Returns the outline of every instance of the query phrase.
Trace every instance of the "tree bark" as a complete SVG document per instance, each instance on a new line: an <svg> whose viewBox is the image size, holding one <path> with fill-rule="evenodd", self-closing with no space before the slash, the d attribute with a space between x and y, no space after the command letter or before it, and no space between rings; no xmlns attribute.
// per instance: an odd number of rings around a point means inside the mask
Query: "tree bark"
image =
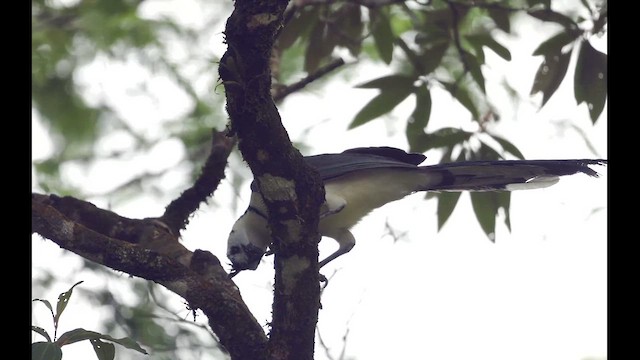
<svg viewBox="0 0 640 360"><path fill-rule="evenodd" d="M238 289L221 266L219 260L209 252L198 250L191 252L182 246L168 228L155 219L128 219L109 211L97 208L93 204L70 197L47 196L39 194L32 194L32 231L56 243L63 248L107 267L152 281L183 297L192 309L201 309L206 316L212 329L233 359L244 359L251 360L263 358L267 342L265 333L242 299Z"/></svg>
<svg viewBox="0 0 640 360"><path fill-rule="evenodd" d="M205 251L188 251L179 241L179 232L186 227L190 215L214 191L223 175L226 159L234 142L214 139L212 153L199 180L166 208L161 218L129 219L76 198L32 193L32 231L85 258L119 271L155 282L183 297L192 309L201 309L207 317L211 328L233 359L312 359L320 296L318 265L318 227L320 205L324 200L324 189L317 173L304 163L302 155L293 147L271 96L270 56L276 35L282 25L282 15L289 1L283 0L250 1L237 0L225 32L228 49L221 61L219 70L226 92L231 135L237 134L239 148L250 167L269 210L276 270L272 323L268 338L243 301L238 289L213 254Z"/></svg>
<svg viewBox="0 0 640 360"><path fill-rule="evenodd" d="M320 295L318 265L318 243L320 239L317 229L320 206L324 200L324 189L317 173L305 164L302 156L292 145L271 95L271 76L269 63L275 38L282 25L283 13L288 4L288 0L253 1L239 0L235 2L235 8L226 25L225 36L228 48L221 60L219 71L226 91L228 111L231 123L231 131L238 135L240 151L252 170L256 182L269 210L269 224L273 239L272 248L275 254L275 289L268 355L269 359L290 359L301 360L313 358L315 330L318 317Z"/></svg>

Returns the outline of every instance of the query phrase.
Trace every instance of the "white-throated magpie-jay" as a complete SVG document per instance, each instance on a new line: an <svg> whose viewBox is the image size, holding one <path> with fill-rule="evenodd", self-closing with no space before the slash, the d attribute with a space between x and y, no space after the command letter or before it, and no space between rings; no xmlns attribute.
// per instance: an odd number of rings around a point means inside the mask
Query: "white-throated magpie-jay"
<svg viewBox="0 0 640 360"><path fill-rule="evenodd" d="M305 157L305 161L319 172L325 187L325 202L321 207L319 230L320 235L332 238L338 242L340 248L319 263L320 267L351 250L355 244L355 239L349 229L374 209L418 191L506 191L547 187L557 183L560 176L575 174L580 172L596 178L599 174L588 165L604 165L607 161L603 159L466 161L434 165L418 166L427 158L423 154L413 153L390 147L352 148L337 154L324 154ZM255 270L271 242L267 209L255 183L252 183L250 203L246 211L234 224L228 239L227 255L235 272L247 269Z"/></svg>

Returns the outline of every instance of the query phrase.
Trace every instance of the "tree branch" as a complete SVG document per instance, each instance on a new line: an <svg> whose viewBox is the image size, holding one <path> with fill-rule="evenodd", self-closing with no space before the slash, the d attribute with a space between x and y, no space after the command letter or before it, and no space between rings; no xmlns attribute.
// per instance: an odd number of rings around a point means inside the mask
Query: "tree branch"
<svg viewBox="0 0 640 360"><path fill-rule="evenodd" d="M272 325L268 348L268 357L272 359L313 359L314 341L319 305L318 243L320 239L317 230L320 206L324 199L324 189L317 173L307 166L301 154L292 145L271 95L271 78L269 62L276 34L282 25L283 14L289 0L268 0L262 1L236 0L234 11L226 23L225 37L228 48L220 62L219 73L225 87L231 131L237 134L239 140L238 147L251 169L258 188L265 200L269 213L269 224L273 240L272 248L275 254L275 283Z"/></svg>
<svg viewBox="0 0 640 360"><path fill-rule="evenodd" d="M179 243L176 236L171 233L155 219L127 219L109 211L97 208L93 204L69 197L48 196L32 193L32 231L54 242L63 248L107 267L155 282L184 298L192 309L201 309L207 317L211 328L234 359L259 359L264 352L267 340L262 328L246 306L235 284L231 281L215 256L208 252L198 250L192 253Z"/></svg>
<svg viewBox="0 0 640 360"><path fill-rule="evenodd" d="M164 223L177 235L181 229L185 229L189 221L189 217L196 211L202 202L206 202L208 197L212 195L217 188L220 182L225 176L224 172L227 164L228 157L233 147L236 143L236 139L228 136L224 133L213 130L212 136L211 149L210 153L203 167L199 177L190 188L186 190L166 207L165 213L159 219Z"/></svg>
<svg viewBox="0 0 640 360"><path fill-rule="evenodd" d="M315 81L326 75L332 71L346 64L342 58L339 58L332 61L328 64L320 68L299 81L289 85L280 87L276 87L274 92L273 97L274 102L278 103L282 101L285 97L293 93L302 89L314 81Z"/></svg>

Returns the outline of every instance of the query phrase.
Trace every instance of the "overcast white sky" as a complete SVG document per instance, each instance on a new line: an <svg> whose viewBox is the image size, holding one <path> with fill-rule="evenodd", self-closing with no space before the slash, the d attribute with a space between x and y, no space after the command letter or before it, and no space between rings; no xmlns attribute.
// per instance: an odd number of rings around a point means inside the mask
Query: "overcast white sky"
<svg viewBox="0 0 640 360"><path fill-rule="evenodd" d="M451 219L439 233L436 227L436 201L424 201L422 195L414 195L381 208L363 220L353 231L358 243L354 249L322 270L329 277L337 270L323 296L318 331L336 359L340 353L344 333L348 330L346 358L371 360L397 358L452 360L466 359L577 360L605 358L607 349L607 176L596 179L577 174L550 188L513 193L511 209L512 233L508 232L499 218L495 244L486 239L472 212L468 195L464 193ZM386 74L387 68L365 67L347 83L338 81L289 97L280 110L292 140L306 142L313 150L308 153L339 152L350 147L384 145L407 148L402 125L412 109L408 100L390 117L347 132L347 123L376 92L352 88L355 84ZM528 159L607 158L607 113L592 127L585 106L576 107L572 92L571 68L565 82L543 110L537 110L538 97L504 114L495 131L517 144ZM534 26L526 26L518 30L530 39L512 48L513 62L507 63L487 51L487 88L495 102L506 101L496 77L501 75L526 98L540 59L529 55L547 35ZM189 249L204 248L224 259L227 232L248 202L247 189L239 195L240 208L235 212L213 206L201 207L182 240ZM273 271L271 264L263 263L256 272L243 272L234 279L261 324L270 319ZM85 82L113 92L124 112L137 121L138 102L125 101L125 88L137 71L124 67L113 68L103 64L95 64L92 71L84 71ZM99 282L56 262L61 251L49 242L37 240L33 242L34 275L42 268L54 268L61 275L61 285L45 295L51 302L76 281ZM431 126L470 127L469 116L442 93L434 92ZM131 166L166 167L168 163L178 166L183 151L177 142L168 140ZM88 174L73 172L74 180L98 189L112 187L122 164L104 164ZM139 217L155 216L165 205L142 198L113 209L124 216ZM35 114L33 122L33 160L47 155L46 130L42 129ZM169 90L161 114L144 118L159 121L186 108ZM70 330L74 326L90 328L78 298L77 309L70 305L65 321ZM93 354L89 344L64 347L65 359L85 359ZM228 182L215 194L217 203L227 204L236 196ZM321 244L321 257L332 252L337 244L326 238ZM585 133L598 153L594 155L579 134L569 126L576 126ZM181 8L168 8L176 12L193 8L188 1ZM427 163L436 163L437 153L428 153ZM323 349L318 345L317 360L326 359ZM387 222L400 237L393 237L386 228ZM181 299L175 296L175 307L183 311ZM600 50L606 50L606 41L593 44ZM196 14L180 12L185 20ZM119 357L129 351L118 349ZM166 181L180 181L180 176Z"/></svg>

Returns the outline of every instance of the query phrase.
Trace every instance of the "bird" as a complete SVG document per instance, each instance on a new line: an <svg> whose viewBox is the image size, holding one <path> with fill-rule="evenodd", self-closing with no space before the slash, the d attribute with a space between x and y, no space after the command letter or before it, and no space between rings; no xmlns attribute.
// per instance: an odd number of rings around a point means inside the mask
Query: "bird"
<svg viewBox="0 0 640 360"><path fill-rule="evenodd" d="M557 183L560 177L580 173L593 177L600 175L589 166L608 164L606 159L528 160L482 160L462 161L429 165L421 165L426 159L425 154L406 152L400 148L384 147L363 147L348 149L340 153L321 154L304 157L305 162L319 173L325 189L325 200L320 209L318 230L321 236L334 239L339 245L337 250L318 263L319 268L347 253L355 246L356 240L350 229L373 210L417 192L504 191L544 188ZM230 232L227 244L227 257L231 262L232 276L243 270L255 270L272 242L268 222L268 210L254 179L251 185L251 195L247 210L237 219Z"/></svg>

